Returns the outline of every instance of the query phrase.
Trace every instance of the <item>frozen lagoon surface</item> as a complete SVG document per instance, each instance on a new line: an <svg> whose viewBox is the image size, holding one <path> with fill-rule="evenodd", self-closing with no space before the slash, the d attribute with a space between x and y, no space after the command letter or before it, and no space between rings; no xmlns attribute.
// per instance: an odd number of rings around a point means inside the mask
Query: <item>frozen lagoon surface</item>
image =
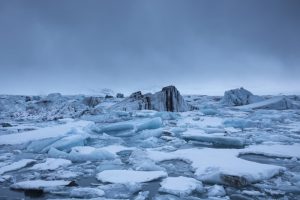
<svg viewBox="0 0 300 200"><path fill-rule="evenodd" d="M162 112L147 110L137 110L123 111L110 109L122 99L114 98L95 98L80 96L62 96L54 93L43 100L43 97L1 96L0 101L0 199L158 199L285 199L300 199L300 111L298 107L300 98L296 96L288 96L288 104L274 104L274 100L261 100L253 105L236 107L225 106L219 97L199 96L184 96L187 103L198 109L184 112ZM271 102L272 106L265 106Z"/></svg>

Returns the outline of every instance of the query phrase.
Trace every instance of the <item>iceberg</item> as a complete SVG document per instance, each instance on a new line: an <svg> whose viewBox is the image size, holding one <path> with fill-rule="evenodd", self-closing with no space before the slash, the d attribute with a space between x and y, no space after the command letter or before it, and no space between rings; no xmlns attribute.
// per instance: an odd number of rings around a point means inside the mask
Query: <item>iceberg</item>
<svg viewBox="0 0 300 200"><path fill-rule="evenodd" d="M183 97L181 96L179 92L176 88L175 86L168 86L163 88L162 89L162 90L153 94L149 93L144 95L139 91L132 94L127 98L111 107L112 110L123 110L127 111L138 110L144 110L142 109L149 110L163 111L176 112L183 112L188 111L193 109L192 105L187 104Z"/></svg>
<svg viewBox="0 0 300 200"><path fill-rule="evenodd" d="M227 91L224 93L224 97L221 99L221 103L224 105L229 106L240 106L258 102L264 100L263 98L252 94L251 92L241 87L242 88L239 88Z"/></svg>
<svg viewBox="0 0 300 200"><path fill-rule="evenodd" d="M106 170L97 174L97 179L102 182L107 183L124 183L122 184L129 183L142 183L152 181L161 178L167 177L167 173L163 171L142 171L124 170Z"/></svg>

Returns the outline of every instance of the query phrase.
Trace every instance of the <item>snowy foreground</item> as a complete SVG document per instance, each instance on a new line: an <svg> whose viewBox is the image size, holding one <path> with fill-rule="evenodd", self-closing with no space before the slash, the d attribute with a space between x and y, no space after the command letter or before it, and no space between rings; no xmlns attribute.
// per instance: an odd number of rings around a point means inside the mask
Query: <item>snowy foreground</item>
<svg viewBox="0 0 300 200"><path fill-rule="evenodd" d="M170 91L150 95L134 94L129 98L70 96L55 94L44 97L0 96L0 199L134 199L138 200L149 199L165 200L170 199L246 199L300 199L300 96L278 97L261 97L253 95L242 88L226 92L225 98L204 96L184 96L182 100L179 93L175 91L176 98L172 100L172 87ZM173 110L183 110L186 112L175 112L144 110L143 106ZM164 102L171 98L171 104L157 103L161 98Z"/></svg>

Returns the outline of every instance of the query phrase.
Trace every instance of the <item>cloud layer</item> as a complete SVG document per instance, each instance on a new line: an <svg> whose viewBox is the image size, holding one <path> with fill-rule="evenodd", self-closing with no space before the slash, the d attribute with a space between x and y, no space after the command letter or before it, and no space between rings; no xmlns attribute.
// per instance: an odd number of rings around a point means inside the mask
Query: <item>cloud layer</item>
<svg viewBox="0 0 300 200"><path fill-rule="evenodd" d="M91 0L87 1L73 0L48 0L44 1L34 0L5 0L0 2L0 93L35 94L55 92L61 92L66 94L85 93L102 88L110 88L114 90L129 93L139 89L174 84L184 93L211 94L221 94L227 89L243 86L257 93L300 93L300 73L300 0L248 0L244 1L234 0L192 0L188 1L176 0L130 0L126 1L110 0Z"/></svg>

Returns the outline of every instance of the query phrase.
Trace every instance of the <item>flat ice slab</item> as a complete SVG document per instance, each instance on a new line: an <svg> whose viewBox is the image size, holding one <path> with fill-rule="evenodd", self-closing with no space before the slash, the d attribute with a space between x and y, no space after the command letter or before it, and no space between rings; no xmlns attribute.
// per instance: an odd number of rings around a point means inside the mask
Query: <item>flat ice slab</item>
<svg viewBox="0 0 300 200"><path fill-rule="evenodd" d="M207 134L202 132L204 131L201 130L194 129L184 132L182 135L183 138L193 140L204 142L208 142L213 144L215 145L226 146L239 147L243 147L244 145L244 140L240 138L235 137L225 136L223 133L219 134L216 133L212 134Z"/></svg>
<svg viewBox="0 0 300 200"><path fill-rule="evenodd" d="M300 108L299 105L295 104L289 99L287 97L281 96L279 97L275 97L262 101L255 103L250 104L236 107L236 108L245 109L270 109L279 110L294 109L298 109Z"/></svg>
<svg viewBox="0 0 300 200"><path fill-rule="evenodd" d="M87 121L76 121L74 122L70 122L65 124L49 127L39 129L25 132L5 135L1 135L0 138L0 145L3 144L9 144L11 145L25 143L31 141L39 140L49 138L53 138L67 135L70 131L78 130L80 131L86 127L92 124L93 124L93 122Z"/></svg>
<svg viewBox="0 0 300 200"><path fill-rule="evenodd" d="M176 159L180 160L184 160L191 163L192 167L196 170L195 174L199 180L211 183L229 184L236 183L240 185L247 185L247 184L266 179L268 179L276 175L280 172L286 168L276 166L256 163L238 158L239 150L235 149L217 149L205 148L201 149L195 148L190 149L185 149L174 151L175 152L148 151L148 157L153 160L157 162L168 160L172 160Z"/></svg>
<svg viewBox="0 0 300 200"><path fill-rule="evenodd" d="M0 175L4 174L5 173L10 171L14 171L25 167L35 162L35 160L31 159L23 159L21 160L8 165L4 166L0 168Z"/></svg>
<svg viewBox="0 0 300 200"><path fill-rule="evenodd" d="M102 196L105 194L103 190L96 188L84 187L82 188L75 188L71 190L70 195L71 197L80 198L94 198Z"/></svg>
<svg viewBox="0 0 300 200"><path fill-rule="evenodd" d="M71 183L70 181L58 180L49 181L41 180L29 180L31 181L26 181L18 182L12 185L11 186L12 189L16 189L31 190L43 190L46 188L53 188L61 186L66 186L70 184Z"/></svg>
<svg viewBox="0 0 300 200"><path fill-rule="evenodd" d="M286 145L277 144L273 144L271 145L252 145L245 149L240 151L240 154L257 154L274 157L292 158L294 157L300 159L300 144Z"/></svg>
<svg viewBox="0 0 300 200"><path fill-rule="evenodd" d="M168 193L173 194L179 196L186 196L192 193L193 191L197 191L201 192L203 191L203 187L202 182L197 180L193 178L183 177L184 176L181 176L177 177L168 177L165 179L160 183L161 187L160 187L159 191Z"/></svg>
<svg viewBox="0 0 300 200"><path fill-rule="evenodd" d="M167 173L163 171L142 171L124 170L106 170L97 174L97 178L99 181L113 183L140 183L152 181L161 178L167 177Z"/></svg>
<svg viewBox="0 0 300 200"><path fill-rule="evenodd" d="M51 158L47 158L45 161L45 162L37 164L30 168L33 170L53 170L57 169L61 167L65 167L70 165L73 163L69 160L58 158L60 159L57 159Z"/></svg>
<svg viewBox="0 0 300 200"><path fill-rule="evenodd" d="M109 151L101 149L102 148L96 148L89 146L80 146L76 147L73 147L70 153L66 153L66 152L55 149L56 148L51 148L48 153L50 155L49 156L57 158L63 158L77 162L92 161L108 160L112 160L115 159L116 155L114 153L110 153Z"/></svg>

